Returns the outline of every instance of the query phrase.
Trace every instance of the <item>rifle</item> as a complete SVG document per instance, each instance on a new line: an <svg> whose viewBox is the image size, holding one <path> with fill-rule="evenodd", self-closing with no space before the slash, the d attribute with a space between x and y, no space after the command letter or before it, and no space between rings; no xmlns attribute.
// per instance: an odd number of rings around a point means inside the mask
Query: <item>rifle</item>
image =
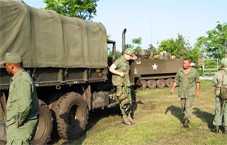
<svg viewBox="0 0 227 145"><path fill-rule="evenodd" d="M134 115L134 111L136 110L136 92L134 87L132 86L130 86L131 90L132 104L132 119Z"/></svg>

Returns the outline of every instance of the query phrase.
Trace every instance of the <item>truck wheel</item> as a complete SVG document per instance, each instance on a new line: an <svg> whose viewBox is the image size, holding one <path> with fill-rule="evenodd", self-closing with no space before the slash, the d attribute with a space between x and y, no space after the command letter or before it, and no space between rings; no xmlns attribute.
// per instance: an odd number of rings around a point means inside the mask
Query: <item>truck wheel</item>
<svg viewBox="0 0 227 145"><path fill-rule="evenodd" d="M163 79L159 79L158 81L157 79L157 84L158 88L164 88L166 84L165 85L165 80Z"/></svg>
<svg viewBox="0 0 227 145"><path fill-rule="evenodd" d="M33 139L32 144L46 144L50 139L50 138L52 131L52 126L53 128L52 121L53 121L51 113L47 105L41 100L39 100L39 112L38 123L34 138Z"/></svg>
<svg viewBox="0 0 227 145"><path fill-rule="evenodd" d="M149 80L148 82L148 86L151 90L152 89L156 88L157 83L156 80Z"/></svg>
<svg viewBox="0 0 227 145"><path fill-rule="evenodd" d="M79 137L85 129L88 119L88 110L87 105L83 98L80 94L73 92L69 92L60 98L58 102L57 120L57 126L58 132L60 137L67 139L73 139Z"/></svg>
<svg viewBox="0 0 227 145"><path fill-rule="evenodd" d="M166 83L167 87L171 88L174 82L175 81L171 78L167 78L169 79L166 79Z"/></svg>

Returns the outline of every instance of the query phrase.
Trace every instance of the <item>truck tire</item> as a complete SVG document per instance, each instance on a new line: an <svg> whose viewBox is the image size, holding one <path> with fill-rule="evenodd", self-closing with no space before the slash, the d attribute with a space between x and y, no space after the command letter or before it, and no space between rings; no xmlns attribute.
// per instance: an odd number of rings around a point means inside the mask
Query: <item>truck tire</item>
<svg viewBox="0 0 227 145"><path fill-rule="evenodd" d="M156 88L157 82L156 80L148 80L147 84L148 82L148 86L151 90L152 89Z"/></svg>
<svg viewBox="0 0 227 145"><path fill-rule="evenodd" d="M80 94L73 92L69 92L60 98L58 102L57 120L57 129L60 137L64 138L65 139L74 139L80 136L83 132L84 131L87 124L88 118L88 110L87 105L83 98Z"/></svg>
<svg viewBox="0 0 227 145"><path fill-rule="evenodd" d="M39 100L39 112L38 123L36 131L33 139L31 143L32 144L36 145L39 144L47 144L47 143L50 139L52 131L52 127L53 127L52 121L53 121L51 113L47 105L41 100Z"/></svg>

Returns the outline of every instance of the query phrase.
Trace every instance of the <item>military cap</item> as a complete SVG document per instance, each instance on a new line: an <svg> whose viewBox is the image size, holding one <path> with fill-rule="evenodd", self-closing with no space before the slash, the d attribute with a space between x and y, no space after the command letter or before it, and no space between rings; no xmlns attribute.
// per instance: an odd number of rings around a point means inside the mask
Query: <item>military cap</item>
<svg viewBox="0 0 227 145"><path fill-rule="evenodd" d="M130 55L130 56L134 58L132 59L136 59L138 57L135 55L135 51L131 48L127 48L124 52L124 54Z"/></svg>
<svg viewBox="0 0 227 145"><path fill-rule="evenodd" d="M221 61L221 63L223 67L227 67L227 58L223 58Z"/></svg>
<svg viewBox="0 0 227 145"><path fill-rule="evenodd" d="M15 64L23 62L22 61L22 59L20 55L16 53L6 53L5 56L4 60L0 62L0 65L7 63L11 64Z"/></svg>

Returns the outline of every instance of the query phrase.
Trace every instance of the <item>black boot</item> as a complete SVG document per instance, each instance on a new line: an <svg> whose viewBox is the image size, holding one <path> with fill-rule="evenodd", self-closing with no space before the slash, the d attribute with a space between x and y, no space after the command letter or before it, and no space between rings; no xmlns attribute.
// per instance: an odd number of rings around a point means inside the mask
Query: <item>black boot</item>
<svg viewBox="0 0 227 145"><path fill-rule="evenodd" d="M211 129L211 132L218 133L219 133L219 126L215 126L215 128Z"/></svg>
<svg viewBox="0 0 227 145"><path fill-rule="evenodd" d="M190 127L189 126L190 120L186 118L183 123L183 127L186 128Z"/></svg>

